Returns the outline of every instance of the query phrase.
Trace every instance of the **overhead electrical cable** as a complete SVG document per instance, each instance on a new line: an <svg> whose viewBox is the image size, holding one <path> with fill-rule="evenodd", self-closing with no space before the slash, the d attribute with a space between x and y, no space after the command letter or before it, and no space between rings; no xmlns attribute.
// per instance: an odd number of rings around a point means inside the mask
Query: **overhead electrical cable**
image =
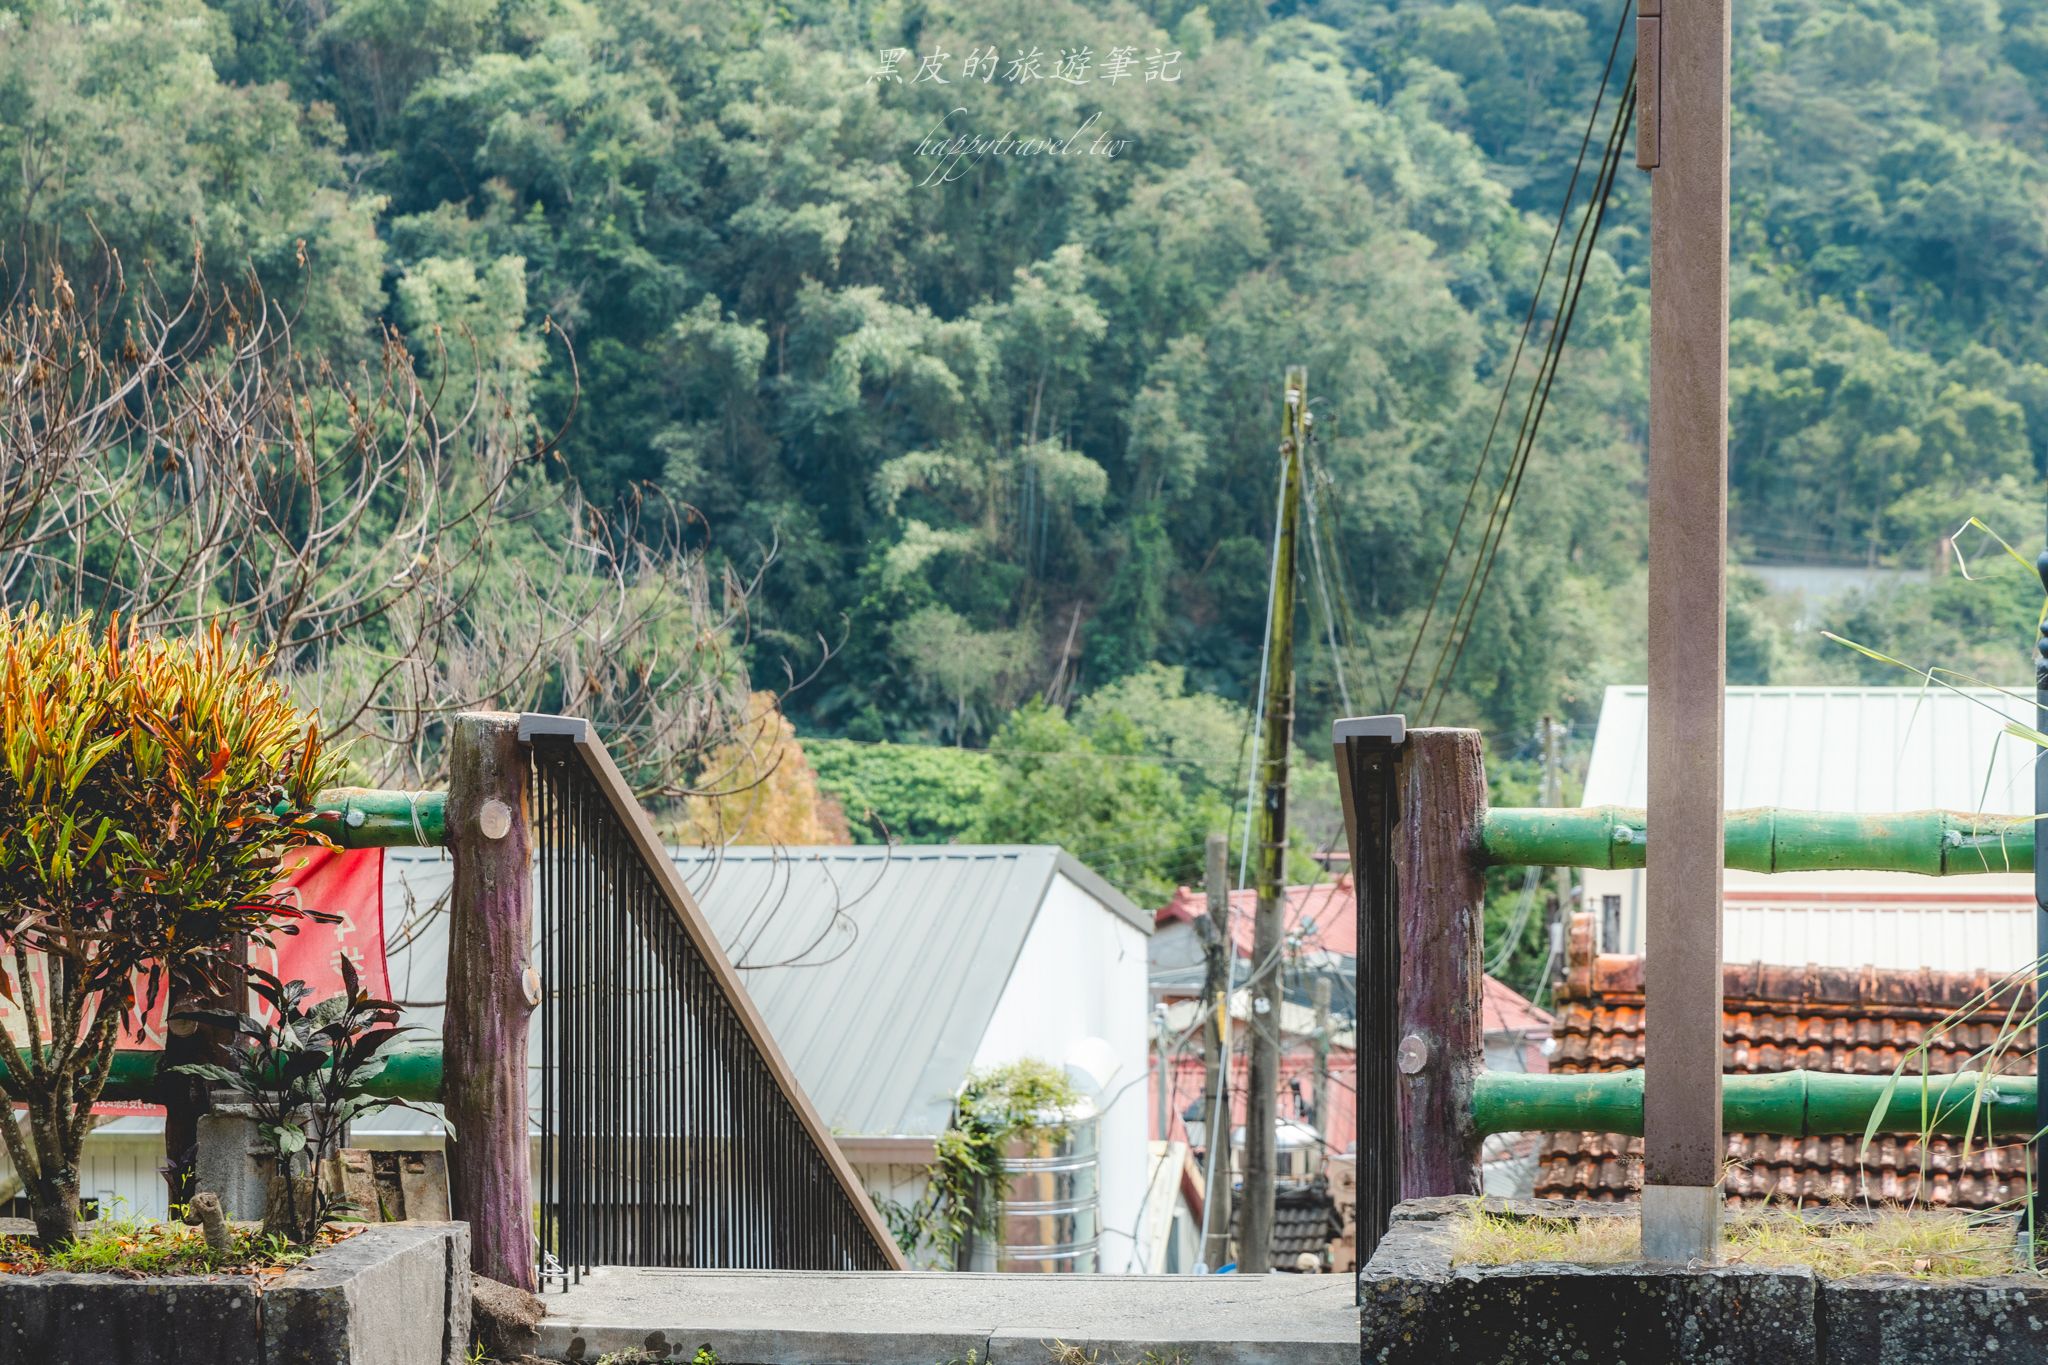
<svg viewBox="0 0 2048 1365"><path fill-rule="evenodd" d="M1429 711L1432 720L1439 714L1451 680L1470 640L1479 609L1527 468L1554 383L1561 355L1575 317L1601 225L1604 219L1635 104L1634 67L1631 63L1626 93L1617 107L1600 174L1577 236L1584 241L1574 240L1573 258L1568 268L1560 315L1553 327L1525 413L1518 446L1481 545L1482 560L1475 560L1476 579L1467 581L1470 601L1461 630L1455 613L1423 701L1434 691L1436 701ZM1437 690L1439 670L1454 638L1457 644L1448 668L1441 670L1442 690Z"/></svg>
<svg viewBox="0 0 2048 1365"><path fill-rule="evenodd" d="M1564 226L1574 202L1579 182L1633 5L1632 0L1625 0L1620 10L1602 76L1546 252L1543 266L1531 298L1487 433L1466 491L1463 506L1442 560L1420 623L1388 704L1390 710L1404 693L1468 520L1515 377L1540 304Z"/></svg>

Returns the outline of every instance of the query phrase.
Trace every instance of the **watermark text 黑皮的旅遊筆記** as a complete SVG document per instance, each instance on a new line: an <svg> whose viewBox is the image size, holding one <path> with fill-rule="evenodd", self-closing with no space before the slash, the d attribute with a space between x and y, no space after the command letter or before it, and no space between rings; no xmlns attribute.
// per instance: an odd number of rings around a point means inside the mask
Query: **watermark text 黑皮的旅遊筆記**
<svg viewBox="0 0 2048 1365"><path fill-rule="evenodd" d="M1019 48L1006 62L994 45L973 47L954 68L953 55L939 47L920 55L901 48L882 48L868 82L907 85L995 84L1026 85L1033 83L1116 86L1124 81L1169 84L1179 83L1181 52L1155 48L1147 57L1136 47L1112 46L1100 57L1088 46L1059 49L1050 57L1040 47ZM1080 155L1113 158L1130 146L1130 139L1113 136L1098 109L1070 129L1020 132L1011 127L996 133L977 132L961 125L969 110L963 105L948 111L915 146L915 154L934 163L918 183L922 187L952 183L981 162L994 158L1062 158Z"/></svg>

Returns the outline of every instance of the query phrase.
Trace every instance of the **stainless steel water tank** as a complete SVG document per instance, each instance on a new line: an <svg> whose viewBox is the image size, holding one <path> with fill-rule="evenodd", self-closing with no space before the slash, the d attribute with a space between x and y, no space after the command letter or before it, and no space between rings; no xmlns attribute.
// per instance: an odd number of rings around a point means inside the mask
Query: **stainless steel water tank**
<svg viewBox="0 0 2048 1365"><path fill-rule="evenodd" d="M1100 1267L1100 1118L1093 1105L1083 1099L1061 1113L1046 1116L1048 1128L1065 1128L1058 1140L1042 1131L1013 1142L1003 1166L1010 1181L1000 1224L1000 1247L977 1246L971 1269L1032 1273L1096 1273Z"/></svg>

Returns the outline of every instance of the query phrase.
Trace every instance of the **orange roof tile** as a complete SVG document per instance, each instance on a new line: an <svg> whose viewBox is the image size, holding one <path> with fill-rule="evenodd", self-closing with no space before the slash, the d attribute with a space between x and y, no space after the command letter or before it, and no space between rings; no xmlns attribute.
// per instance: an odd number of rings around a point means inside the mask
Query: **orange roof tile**
<svg viewBox="0 0 2048 1365"><path fill-rule="evenodd" d="M2004 987L1991 973L1727 964L1724 968L1724 1069L1730 1073L1767 1073L1800 1068L1858 1074L1888 1074L1924 1042L1928 1069L1939 1074L1981 1066L2015 1011L2024 1018L2031 992ZM1915 1201L1940 1207L1987 1208L2025 1195L2025 1147L1972 1144L1965 1162L1960 1141L1883 1136L1862 1153L1860 1136L1796 1137L1726 1133L1726 1199L1731 1206L1765 1203L1812 1205L1852 1200ZM1642 1066L1645 1039L1642 959L1591 953L1590 915L1574 916L1566 984L1559 990L1552 1072L1608 1071ZM1641 1184L1642 1139L1609 1134L1558 1133L1545 1140L1533 1193L1540 1197L1616 1200L1634 1197ZM1996 1070L2031 1072L2032 1028L2021 1028L1997 1057ZM1932 1027L1975 1003L1983 1005L1972 1017L1935 1032Z"/></svg>

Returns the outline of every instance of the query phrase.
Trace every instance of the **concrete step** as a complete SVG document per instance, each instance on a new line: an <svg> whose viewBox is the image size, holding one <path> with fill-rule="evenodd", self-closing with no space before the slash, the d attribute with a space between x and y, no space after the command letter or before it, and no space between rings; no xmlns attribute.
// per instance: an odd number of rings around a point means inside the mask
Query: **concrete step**
<svg viewBox="0 0 2048 1365"><path fill-rule="evenodd" d="M718 1271L599 1268L570 1290L544 1295L550 1316L541 1328L541 1354L556 1360L594 1362L606 1354L639 1349L661 1359L688 1362L699 1346L710 1346L721 1365L1059 1365L1355 1365L1359 1358L1359 1321L1353 1279L1345 1276L1096 1276Z"/></svg>

